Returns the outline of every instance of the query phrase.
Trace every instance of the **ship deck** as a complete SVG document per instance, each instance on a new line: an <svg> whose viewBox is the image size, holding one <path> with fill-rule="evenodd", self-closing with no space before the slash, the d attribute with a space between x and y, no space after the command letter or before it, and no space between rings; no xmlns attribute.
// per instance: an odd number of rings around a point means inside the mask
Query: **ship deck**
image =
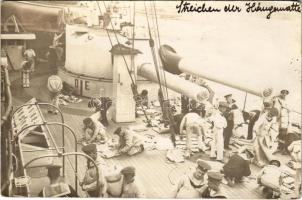
<svg viewBox="0 0 302 200"><path fill-rule="evenodd" d="M123 166L127 166L131 165L135 167L137 171L137 177L145 187L147 198L163 198L168 197L173 188L174 185L179 177L187 171L193 165L195 160L199 158L209 160L208 154L197 154L183 163L172 163L167 161L166 156L166 151L154 150L148 150L140 154L130 157L118 157L110 159L106 159L106 162ZM52 69L47 68L45 64L39 64L31 78L30 88L21 88L21 75L19 71L18 72L10 71L10 78L12 85L11 87L12 91L14 108L19 105L23 104L27 101L34 97L39 101L48 101L48 96L46 86L46 82L49 75L54 73ZM65 119L65 123L72 127L74 129L78 139L81 137L82 123L83 118L92 114L94 110L88 109L87 104L88 99L83 98L83 102L76 104L71 104L67 106L60 106ZM249 179L249 181L239 184L232 188L226 185L222 185L226 196L233 199L259 199L264 198L260 189L257 184L255 179ZM74 151L72 136L67 133L65 137L66 147L66 151ZM57 142L61 143L61 127L51 127L51 131L54 135ZM78 163L78 167L79 171L78 175L80 178L84 176L86 162L81 158ZM68 164L66 172L66 179L73 185L74 176L72 170ZM59 121L59 116L47 114L46 109L42 110L47 121ZM116 127L122 125L112 122L111 122L107 130L110 134ZM290 158L289 156L277 155L284 165ZM260 169L252 164L252 174L256 176ZM151 129L146 130L152 134L157 134ZM141 119L138 119L137 124L141 124ZM215 165L220 165L215 162L211 162ZM81 145L77 144L79 149L81 149ZM80 194L84 194L83 192L79 192ZM122 124L123 126L128 124Z"/></svg>

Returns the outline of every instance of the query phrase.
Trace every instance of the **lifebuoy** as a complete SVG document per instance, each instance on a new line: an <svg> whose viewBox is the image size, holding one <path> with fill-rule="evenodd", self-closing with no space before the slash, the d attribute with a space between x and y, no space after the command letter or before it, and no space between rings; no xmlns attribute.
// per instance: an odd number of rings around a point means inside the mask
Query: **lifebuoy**
<svg viewBox="0 0 302 200"><path fill-rule="evenodd" d="M53 75L49 77L48 80L47 87L50 92L56 93L61 91L63 87L62 81L60 77L56 75Z"/></svg>

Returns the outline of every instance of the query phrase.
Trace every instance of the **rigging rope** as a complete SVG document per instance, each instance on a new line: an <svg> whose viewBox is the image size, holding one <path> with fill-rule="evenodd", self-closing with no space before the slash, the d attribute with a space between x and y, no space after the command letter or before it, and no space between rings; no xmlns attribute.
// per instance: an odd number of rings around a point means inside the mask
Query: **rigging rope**
<svg viewBox="0 0 302 200"><path fill-rule="evenodd" d="M112 48L113 46L113 44L111 38L107 29L106 28L106 32L110 42L111 46ZM97 5L99 9L101 16L104 16L100 8L100 6L97 0Z"/></svg>
<svg viewBox="0 0 302 200"><path fill-rule="evenodd" d="M131 83L131 87L134 98L135 101L139 103L139 105L141 108L146 119L148 126L152 126L151 125L150 121L147 115L143 105L142 106L142 101L137 101L139 96L138 93L137 86L133 79L132 75L127 62L123 54L121 54L124 62L126 66L129 77L130 75ZM118 44L119 49L121 52L121 48L119 40L115 31L114 28L112 21L110 20L111 27L112 27L115 38ZM111 41L110 35L108 30L105 27L107 34L107 35L110 41ZM99 3L97 0L96 2L100 11L101 14L101 7L100 9ZM107 7L104 1L103 2L104 6L107 11ZM112 41L111 43L111 47L113 47ZM135 11L134 12L135 14Z"/></svg>
<svg viewBox="0 0 302 200"><path fill-rule="evenodd" d="M153 1L153 5L154 13L156 18L154 19L156 19L156 23L157 29L158 38L159 46L161 44L159 30L158 22L157 18L156 5L155 1Z"/></svg>
<svg viewBox="0 0 302 200"><path fill-rule="evenodd" d="M149 21L148 12L146 7L146 3L144 2L145 9L147 22L148 24L149 35L150 39L149 42L151 50L154 63L159 83L160 88L160 92L163 96L163 94L162 86L160 78L158 62L156 56L156 54L154 46L154 41L152 37L150 25ZM166 117L168 118L170 127L172 127L173 132L175 133L176 131L176 126L174 118L172 112L169 100L168 98L165 100L164 96L161 105L163 113L164 120L165 120L165 118L164 116L167 115ZM163 73L164 73L163 69L162 72ZM174 137L174 133L173 136L171 137ZM165 76L164 77L165 79Z"/></svg>
<svg viewBox="0 0 302 200"><path fill-rule="evenodd" d="M157 2L153 1L153 8L155 16L156 23L156 27L158 39L158 47L162 46L161 45L160 35L159 30L158 20L156 8L156 3ZM166 77L165 73L163 73L164 79L165 87L167 98L168 100L169 98L168 90L167 86ZM159 66L162 66L160 58L159 60L158 58Z"/></svg>
<svg viewBox="0 0 302 200"><path fill-rule="evenodd" d="M134 47L135 31L135 0L133 3L133 21L132 36L132 51L134 51ZM134 71L135 67L134 64L135 66L134 59L134 55L131 55L131 66Z"/></svg>
<svg viewBox="0 0 302 200"><path fill-rule="evenodd" d="M158 80L161 93L162 91L162 86L159 72L159 68L158 68L156 56L154 46L154 41L152 37L150 25L149 21L148 12L146 6L146 2L144 2L145 12L147 21L149 37L149 44L151 49L153 60L155 67L156 73Z"/></svg>
<svg viewBox="0 0 302 200"><path fill-rule="evenodd" d="M124 62L126 66L127 70L131 80L132 84L136 84L135 83L131 74L131 72L129 68L128 64L123 54L121 54ZM115 38L118 44L118 46L120 51L122 50L120 44L120 42L118 38L115 29L114 31L114 27L112 21L110 20L111 27L112 27ZM104 6L107 11L107 7L104 1L103 2ZM106 31L108 32L107 28ZM97 2L98 4L98 1Z"/></svg>
<svg viewBox="0 0 302 200"><path fill-rule="evenodd" d="M156 53L155 49L159 49L158 42L158 36L157 31L154 27L156 27L155 23L154 16L155 15L151 14L152 24L153 22L153 27L154 41L155 41L154 43L155 47L154 50ZM164 76L163 78L163 71L161 70L159 70L159 74L160 80L163 80ZM159 60L161 59L156 59L155 63L156 61L158 68L158 69L162 69L161 68ZM151 9L151 13L153 11L151 6L150 5ZM164 94L164 91L163 92Z"/></svg>

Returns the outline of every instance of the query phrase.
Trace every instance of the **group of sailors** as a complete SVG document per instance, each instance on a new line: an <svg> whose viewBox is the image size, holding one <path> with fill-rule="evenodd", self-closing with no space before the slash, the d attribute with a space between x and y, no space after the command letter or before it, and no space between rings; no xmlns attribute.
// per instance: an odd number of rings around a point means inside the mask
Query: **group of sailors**
<svg viewBox="0 0 302 200"><path fill-rule="evenodd" d="M293 163L298 164L298 169L301 162L301 136L290 131L289 110L286 104L286 96L290 93L286 90L280 91L280 95L267 98L267 90L264 91L263 106L262 110L256 110L249 112L244 112L239 109L231 94L224 95L225 101L220 101L217 106L207 100L199 104L183 116L179 122L179 135L186 135L186 157L189 157L194 153L191 151L192 143L191 137L197 134L199 149L204 152L210 149L210 159L215 160L223 164L221 171L213 171L209 165L201 159L197 161L195 171L189 173L180 179L171 197L184 198L221 198L225 197L220 186L223 180L231 187L244 181L244 177L250 177L252 174L250 166L251 162L262 168L258 176L257 181L259 185L264 187L263 191L266 197L280 197L284 191L287 195L293 192L293 187L297 188L292 184L293 176L283 172L280 167L282 163L273 155L279 151L283 154L290 154ZM141 140L137 138L131 129L126 129L119 127L113 133L119 137L118 150L117 155L125 154L128 155L134 155L143 151L144 147ZM226 152L230 150L230 142L231 138L240 139L251 145L242 145L226 159ZM105 128L100 121L102 117L99 115L94 119L89 121L102 127L104 138L106 137ZM278 184L267 178L267 174L275 174L279 170L278 180ZM298 180L298 188L301 181L302 180ZM208 99L210 95L205 95ZM138 197L134 195L128 197Z"/></svg>
<svg viewBox="0 0 302 200"><path fill-rule="evenodd" d="M278 151L282 151L282 153L287 153L288 149L286 148L294 141L289 141L287 136L291 131L290 129L292 125L289 119L290 112L286 100L286 96L290 94L288 90L281 90L279 96L271 96L272 92L270 88L263 92L263 107L258 110L253 110L248 112L244 110L240 110L236 104L236 100L233 99L232 94L228 94L224 96L225 99L217 103L213 103L213 90L210 90L203 95L205 100L198 103L194 100L189 101L182 95L182 115L178 121L180 129L179 128L178 134L184 134L190 137L190 135L195 134L199 136L200 144L206 143L208 135L212 138L213 144L205 144L212 147L214 145L216 156L211 152L211 157L216 157L217 161L222 161L222 155L224 150L231 150L229 146L231 138L240 138L248 140L255 140L259 142L259 138L264 137L267 146L275 153ZM186 150L190 151L190 145L189 143ZM296 128L300 128L298 124ZM188 144L191 140L187 140ZM205 84L201 84L203 87Z"/></svg>
<svg viewBox="0 0 302 200"><path fill-rule="evenodd" d="M172 196L180 198L196 198L203 197L207 198L222 197L220 184L225 178L229 186L242 182L244 176L251 176L250 163L252 162L263 169L258 178L259 185L264 186L264 191L267 197L272 197L276 190L280 191L280 185L267 184L267 180L263 181L261 176L280 168L281 162L273 155L279 151L283 154L290 154L291 158L290 167L295 168L301 167L301 135L291 131L292 125L289 119L290 112L285 97L290 94L288 90L281 90L279 96L273 96L270 88L263 92L263 105L261 109L248 112L240 110L236 104L232 94L225 95L224 100L217 103L213 103L214 91L204 82L199 80L198 84L206 88L208 92L203 95L204 101L198 102L182 97L182 113L178 119L178 128L176 133L186 137L186 148L185 157L189 157L193 154L191 138L195 135L198 139L198 149L203 152L210 151L210 159L214 160L223 164L221 171L211 171L211 167L204 161L198 159L196 170L181 178ZM107 196L118 197L146 197L140 184L133 184L136 169L130 166L124 170L120 170L112 177L103 175L104 168L99 167L99 185L96 187L96 175L94 167L88 160L87 165L88 171L80 185L91 197ZM95 107L95 113L83 120L83 134L84 146L82 150L97 163L101 163L96 155L96 143L105 144L108 140L108 135L106 131L108 110L112 104L112 99L104 97L100 99L92 99L89 103L88 107ZM142 142L131 129L118 127L112 134L119 137L116 155L126 154L132 156L145 150ZM73 196L77 195L70 185L58 184L57 171L61 169L58 165L49 168L49 178L52 186L44 188L40 195L47 196L58 190L51 187L59 187L63 195L67 194ZM58 97L63 87L62 81L56 76L51 76L48 80L48 85L53 105L59 107ZM226 159L226 152L230 150L231 139L240 139L251 145L244 145L234 154ZM148 91L144 90L140 95L144 102L143 106L148 106ZM48 112L58 114L55 109ZM26 54L32 55L32 51Z"/></svg>
<svg viewBox="0 0 302 200"><path fill-rule="evenodd" d="M201 80L200 85L206 88L208 92L203 95L204 101L198 102L182 97L182 105L189 102L191 106L182 106L182 113L178 120L178 132L174 133L186 137L186 148L185 157L189 157L193 154L192 147L192 137L197 136L199 151L204 152L209 150L210 158L223 164L221 171L213 171L207 163L201 160L197 161L195 171L187 174L181 178L171 196L179 198L196 198L203 197L208 198L223 197L220 185L224 179L230 187L243 181L243 177L251 176L250 163L252 162L263 169L257 179L259 185L264 186L265 197L273 197L277 189L280 195L280 185L270 184L271 180L265 179L266 175L279 170L281 162L273 155L279 151L283 154L290 154L292 160L289 166L293 168L301 168L301 135L291 131L292 126L289 119L290 112L285 98L289 95L289 90L281 90L279 96L271 96L271 89L263 91L263 105L261 109L248 112L240 110L236 104L232 94L225 95L224 100L217 103L213 103L214 91ZM96 143L104 144L108 142L108 134L106 128L108 124L108 110L111 106L113 101L109 98L104 97L99 99L94 98L89 102L88 107L94 107L96 112L92 115L83 119L83 151L92 158L99 167L99 185L97 186L95 167L88 161L85 176L80 184L82 188L91 197L107 196L118 197L146 197L140 184L134 184L135 169L131 166L123 170L117 170L114 176L105 175L102 160L97 156ZM127 155L131 156L144 151L143 143L130 128L119 127L112 133L119 138L115 155ZM47 196L54 196L52 191L62 191L62 195L76 195L71 186L62 184L58 180L58 174L59 166L49 167L49 178L52 185L44 188L40 195ZM54 75L48 78L48 86L52 99L52 104L58 106L58 97L63 87L62 80ZM230 145L232 139L246 141L235 153L227 158L226 153L231 150ZM148 106L148 91L144 90L141 94L141 101L143 98L143 106ZM288 181L288 176L281 172L279 177L284 176ZM50 112L57 114L55 110Z"/></svg>
<svg viewBox="0 0 302 200"><path fill-rule="evenodd" d="M198 139L199 150L203 152L210 150L210 159L223 163L222 169L219 173L224 176L229 186L239 183L246 177L251 176L250 163L253 163L262 169L262 170L257 180L259 185L264 186L264 192L267 198L278 197L283 194L291 194L298 191L301 186L301 179L297 178L295 190L294 183L295 179L293 174L281 172L281 163L275 155L278 151L283 154L290 154L291 160L287 165L295 170L301 168L301 127L298 125L293 125L289 119L290 112L285 98L290 94L288 90L281 90L279 95L272 97L272 89L268 89L263 91L263 108L249 112L239 110L236 101L232 98L232 94L228 94L224 96L225 99L216 105L209 96L213 96L213 90L209 90L209 93L204 95L205 101L199 103L194 102L193 104L184 97L182 97L182 103L191 104L191 109L187 109L187 106L181 107L187 110L179 122L179 134L186 137L186 158L195 153L191 151L192 147L192 135L196 135ZM225 154L231 150L230 141L231 137L235 141L234 144L239 149L232 154ZM266 177L262 178L264 174L274 175L278 177L278 182ZM297 131L292 131L293 126L297 127ZM186 198L190 198L194 196L192 192L192 196L186 196ZM238 139L239 147L235 144ZM277 169L278 173L271 169ZM226 155L231 156L226 159ZM205 99L211 99L210 101Z"/></svg>
<svg viewBox="0 0 302 200"><path fill-rule="evenodd" d="M193 154L192 147L192 139L194 135L198 137L198 149L203 152L210 151L210 159L222 163L224 167L219 171L213 171L208 163L202 160L197 159L195 169L182 176L171 193L171 198L224 198L225 196L220 185L225 178L230 187L243 181L243 178L251 175L250 163L252 162L262 169L257 178L257 183L264 187L265 197L270 198L282 195L283 190L287 194L291 192L292 185L286 182L291 177L280 169L281 163L274 155L278 152L291 155L291 162L288 163L291 168L301 168L301 135L291 131L290 112L286 100L289 90L283 89L278 96L272 96L272 89L263 90L263 105L261 109L248 112L239 109L232 94L226 94L223 100L217 103L213 102L214 92L205 82L198 80L192 80L209 91L202 97L205 101L197 102L182 95L182 112L181 117L176 117L178 122L176 134L186 136L186 148L185 157L189 158ZM101 99L93 99L88 107L95 107L96 111L93 115L83 119L83 138L85 142L82 151L92 158L98 169L98 180L96 169L91 161L87 160L87 169L80 185L85 192L91 197L142 198L146 197L144 186L137 181L135 168L131 166L120 169L116 169L110 173L105 173L104 160L98 155L96 143L104 144L109 140L106 131L108 110L112 104L111 100L105 97ZM60 176L61 165L50 165L48 169L48 177L50 181L50 185L44 187L38 196L49 197L79 197L73 187L63 182ZM131 156L144 151L143 142L128 128L119 127L112 133L119 138L116 155L124 154ZM30 87L30 73L35 71L36 52L30 48L23 52L24 58L22 65L22 87L26 88ZM54 106L59 107L59 96L64 86L62 80L57 76L51 76L48 80L48 86L51 102ZM49 65L52 67L57 65L58 60L62 60L63 52L62 43L58 42L62 38L62 33L55 36L48 55ZM115 6L112 12L109 7L103 17L103 28L108 28L112 25L114 29L120 29L119 17ZM249 143L252 145L244 145L228 158L226 158L226 152L231 150L230 145L232 138L245 140L245 144ZM144 106L148 106L148 90L143 90L140 96ZM53 109L48 112L58 114L57 110ZM301 127L297 127L301 132ZM298 180L301 186L301 180Z"/></svg>
<svg viewBox="0 0 302 200"><path fill-rule="evenodd" d="M132 166L128 166L121 169L115 166L115 168L110 170L106 169L106 165L103 159L98 154L96 144L90 144L82 147L82 151L89 156L93 160L88 160L84 177L79 184L84 192L85 190L89 197L129 198L146 198L146 187L139 181L139 177L136 177L136 169ZM178 183L171 192L171 198L197 198L201 197L208 198L226 198L221 191L220 183L221 184L223 178L222 174L211 170L211 166L206 162L199 159L196 163L196 167L191 171L180 178ZM50 181L50 185L45 186L39 194L40 197L79 197L73 187L62 180L60 176L61 165L52 165L48 167L48 176Z"/></svg>
<svg viewBox="0 0 302 200"><path fill-rule="evenodd" d="M125 198L142 198L146 197L144 191L141 184L138 184L135 176L136 174L136 169L132 166L128 166L121 169L119 168L115 168L109 172L106 168L107 167L102 158L98 155L96 143L95 145L94 143L83 146L82 151L93 160L87 160L87 164L83 179L79 183L83 191L87 193L88 197L102 197ZM48 174L47 175L50 181L50 184L44 187L41 191L38 196L43 197L79 197L80 195L76 192L72 186L68 184L60 177L60 171L63 165L56 164L48 166ZM107 173L104 172L107 170Z"/></svg>
<svg viewBox="0 0 302 200"><path fill-rule="evenodd" d="M134 155L143 151L144 149L143 141L134 132L131 128L127 127L125 128L119 127L113 132L113 136L118 138L117 144L114 144L114 155L110 156L111 157L125 154L130 156ZM88 117L83 120L84 126L82 139L81 144L85 145L90 144L103 144L107 143L109 145L109 139L107 131L105 126L101 123L102 119L100 120L100 113L96 113Z"/></svg>

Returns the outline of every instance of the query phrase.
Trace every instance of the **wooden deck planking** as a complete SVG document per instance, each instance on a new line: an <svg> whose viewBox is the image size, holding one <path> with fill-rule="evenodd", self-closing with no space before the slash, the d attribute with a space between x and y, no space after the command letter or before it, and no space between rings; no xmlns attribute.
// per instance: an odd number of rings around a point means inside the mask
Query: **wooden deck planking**
<svg viewBox="0 0 302 200"><path fill-rule="evenodd" d="M137 172L137 176L145 187L147 197L152 198L168 198L174 186L170 182L168 176L171 171L177 166L177 168L171 176L172 181L176 183L179 177L185 172L186 168L193 165L191 161L186 161L186 163L181 163L175 164L166 162L166 151L160 151L155 150L151 151L148 151L132 157L119 157L107 160L108 163L114 163L123 167L132 165L132 166L136 167ZM253 179L250 183L244 183L240 185L237 185L233 188L223 185L222 186L228 198L240 199L251 198L263 198L259 190L254 189L258 186ZM77 116L68 114L64 114L66 123L75 129L78 138L81 138L81 125L83 116ZM78 168L80 177L84 176L86 163L84 158L79 158L79 163ZM73 151L73 143L71 135L67 134L66 135L65 143L67 151ZM66 177L67 181L72 183L75 179L71 168L68 163L66 166L67 172ZM54 133L56 141L60 141L60 134L58 134L62 128L53 126L49 129ZM46 118L53 121L56 116L46 114ZM79 193L83 195L84 194L79 187ZM78 150L80 150L81 145L78 145ZM75 159L71 158L72 162Z"/></svg>
<svg viewBox="0 0 302 200"><path fill-rule="evenodd" d="M177 166L179 167L177 168L171 177L172 181L176 183L177 179L184 173L185 169L192 164L186 160L186 163L178 164L171 164L166 162L165 151L153 151L151 152L147 152L131 157L125 158L116 158L107 160L108 163L114 163L122 166L122 167L131 165L137 168L137 176L145 187L147 197L152 198L167 198L174 187L170 182L168 176L171 171ZM228 198L241 199L251 198L256 199L263 198L260 191L256 189L257 187L256 183L252 181L249 183L244 183L240 185L237 185L233 188L223 185L222 186ZM70 125L75 130L78 140L81 136L81 127L83 116L79 116L67 114L64 114L66 124ZM83 177L86 169L86 163L84 158L78 158L79 163L78 167L79 173L79 177ZM66 181L73 184L74 178L73 171L66 161ZM73 139L70 134L65 134L66 140L65 138L66 151L73 151ZM56 141L61 141L60 134L56 134L61 131L61 127L51 126L50 130L55 136ZM47 120L51 120L58 119L58 116L56 116L45 114ZM85 196L85 192L81 191L80 187L78 187L78 193ZM78 145L79 152L82 145ZM75 158L71 158L72 162ZM180 172L179 176L176 172Z"/></svg>
<svg viewBox="0 0 302 200"><path fill-rule="evenodd" d="M145 152L139 155L134 156L127 159L122 160L115 158L116 163L122 166L127 166L131 165L136 167L137 172L137 176L146 188L148 186L146 193L148 197L153 198L158 197L156 198L163 197L167 197L167 189L169 192L169 188L171 188L167 175L172 168L172 166L166 166L168 165L159 158L165 157L165 152L159 150L156 154L152 153L152 155L148 154L150 152Z"/></svg>
<svg viewBox="0 0 302 200"><path fill-rule="evenodd" d="M114 163L123 166L134 165L137 169L137 177L141 179L142 184L145 185L147 197L152 198L163 198L168 196L173 187L168 178L169 173L173 170L171 174L172 183L177 181L177 180L193 163L189 161L182 163L175 164L166 162L166 155L165 151L149 151L132 157L121 157L107 160L108 163ZM264 198L261 193L261 189L257 188L256 180L252 180L248 183L243 183L231 188L229 186L223 185L222 186L228 198L239 199L259 199ZM78 139L81 139L82 121L85 115L81 114L72 114L72 112L64 112L65 123L69 125L75 130ZM19 86L15 86L19 90L13 90L12 92L15 96L13 99L14 106L23 104L28 100L28 96L23 95L22 92L26 93L29 89L23 89ZM85 172L86 164L85 158L78 158L79 176L83 177ZM70 134L66 134L66 151L73 151L73 139ZM60 127L51 126L51 131L55 136L56 141L60 142L61 141L60 131ZM70 166L67 163L67 171L66 178L69 183L72 183L74 176ZM43 113L47 120L54 120L59 121L59 116L49 115L44 111ZM21 84L18 82L13 82L14 80L19 78L20 74L14 71L12 74L11 80L13 84ZM47 92L41 93L37 93L36 96L39 99L46 99ZM40 88L40 83L37 83L33 80L31 84L31 89L36 87ZM259 171L259 168L252 166L252 173L256 175ZM106 130L111 131L119 125L112 123L111 126ZM288 157L278 155L284 164ZM69 105L74 107L81 106L87 106L79 104L80 105ZM84 194L79 187L79 192L82 196ZM82 151L80 149L81 145L78 145L78 151ZM67 110L69 106L64 109L61 110ZM29 94L33 94L31 90ZM72 162L75 158L71 158ZM41 95L45 95L42 98Z"/></svg>

